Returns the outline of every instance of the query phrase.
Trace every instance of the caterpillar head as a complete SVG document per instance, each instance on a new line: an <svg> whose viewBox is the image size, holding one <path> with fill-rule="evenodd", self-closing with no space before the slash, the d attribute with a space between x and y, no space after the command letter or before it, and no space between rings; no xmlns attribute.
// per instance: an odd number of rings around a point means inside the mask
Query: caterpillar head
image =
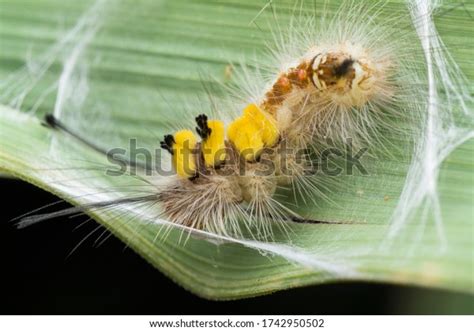
<svg viewBox="0 0 474 331"><path fill-rule="evenodd" d="M318 53L311 61L311 81L316 89L330 98L330 101L337 105L349 108L354 107L360 107L364 105L368 102L379 92L377 87L383 77L383 67L378 66L358 52L354 53L346 51L330 51Z"/></svg>

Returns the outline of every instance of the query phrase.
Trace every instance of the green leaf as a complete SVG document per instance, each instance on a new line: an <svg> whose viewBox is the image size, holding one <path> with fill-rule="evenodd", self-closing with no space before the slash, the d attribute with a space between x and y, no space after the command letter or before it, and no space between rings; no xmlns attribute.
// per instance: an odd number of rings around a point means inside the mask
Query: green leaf
<svg viewBox="0 0 474 331"><path fill-rule="evenodd" d="M270 32L267 26L250 24L266 3L247 0L221 2L209 1L175 1L69 2L53 0L41 0L26 4L20 1L0 1L0 39L3 47L0 56L1 97L0 118L0 169L45 189L74 204L90 203L91 197L114 198L139 195L151 189L134 176L105 176L106 158L68 137L55 133L41 125L40 118L60 105L61 117L89 138L106 147L127 147L130 138L136 138L139 147L158 148L158 138L175 126L191 126L193 116L204 108L195 101L206 99L202 91L202 83L214 90L217 81L224 82L232 75L229 64L260 56ZM408 142L398 141L392 152L400 157L368 158L364 161L370 175L342 176L327 193L330 202L322 201L318 204L298 202L297 211L305 216L317 219L346 222L335 225L291 224L290 235L276 231L275 242L224 239L202 233L189 236L176 227L164 236L163 224L153 223L154 207L132 205L128 208L93 209L88 213L152 264L188 290L207 298L226 299L254 296L292 287L351 279L416 284L472 292L473 288L473 156L474 142L469 140L457 148L442 164L438 189L447 245L442 249L434 220L429 218L418 243L412 240L421 231L417 222L410 223L399 238L388 245L386 234L406 178L409 163L395 148L401 146L405 152ZM466 27L473 23L465 10L474 11L472 2L461 5L445 4L450 13L437 18L437 24L444 41L470 81L474 76L473 61L470 51L474 45ZM386 10L404 8L404 1L391 1ZM291 2L278 2L279 9L292 9ZM48 70L41 77L42 65L50 63ZM281 23L288 22L289 14L281 14ZM67 84L58 83L58 77L69 78ZM63 105L58 95L69 96ZM335 0L329 8L333 10L339 5ZM72 75L65 74L69 64ZM76 34L67 36L79 26Z"/></svg>

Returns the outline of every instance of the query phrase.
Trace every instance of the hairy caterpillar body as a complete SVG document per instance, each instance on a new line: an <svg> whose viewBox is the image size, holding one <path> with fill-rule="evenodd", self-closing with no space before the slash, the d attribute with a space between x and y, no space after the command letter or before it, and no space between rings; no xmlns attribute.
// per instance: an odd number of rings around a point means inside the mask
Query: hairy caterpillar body
<svg viewBox="0 0 474 331"><path fill-rule="evenodd" d="M272 82L266 84L243 110L242 114L231 122L223 133L223 123L215 120L206 122L207 116L201 115L197 118L198 132L202 140L199 144L191 131L182 130L167 138L161 145L173 154L173 163L178 175L176 181L159 195L166 214L173 222L211 231L225 232L229 229L239 229L234 220L239 219L247 220L250 225L264 225L276 220L280 224L297 215L274 199L275 193L280 186L313 185L308 179L312 176L312 162L308 155L301 155L300 150L319 145L325 138L338 139L349 137L370 139L371 131L384 116L383 111L399 112L400 100L406 100L407 90L403 83L408 68L398 59L400 52L396 53L397 44L385 44L393 31L363 21L369 13L361 7L352 5L332 19L329 24L323 20L319 29L327 28L330 37L322 37L323 30L317 33L303 29L297 33L290 33L283 44L300 46L299 55L292 60L280 64L280 72ZM305 29L316 29L314 17L305 18L299 17ZM186 174L181 168L185 163L190 165ZM247 85L255 76L247 74ZM185 155L178 150L183 148L189 152ZM212 126L220 123L217 132ZM181 139L183 134L187 135L186 142ZM277 52L285 52L285 48L281 47ZM306 33L315 38L310 38L300 33ZM303 44L310 39L312 44ZM217 156L217 145L221 147ZM303 192L312 190L302 188Z"/></svg>
<svg viewBox="0 0 474 331"><path fill-rule="evenodd" d="M263 79L255 72L247 73L246 79L239 84L236 94L243 95L252 80L265 82L246 96L246 104L230 123L224 123L218 112L213 119L202 113L195 118L196 130L189 128L165 135L159 145L171 154L171 162L176 174L170 182L156 187L155 199L160 203L162 216L176 224L224 235L239 236L245 228L252 236L264 239L271 235L272 223L284 227L287 221L302 220L297 214L274 197L280 188L287 187L305 194L314 190L313 162L310 155L300 152L309 148L317 153L326 138L338 140L348 137L356 139L360 136L370 142L372 130L384 121L384 116L399 112L400 103L406 101L407 89L405 82L415 76L407 76L407 66L400 59L400 43L389 43L393 30L363 20L371 13L360 6L352 5L342 9L330 20L323 19L317 25L315 15L297 16L298 24L291 24L286 34L280 36L282 40L272 51L278 59L278 68L271 68L272 79ZM60 127L59 122L49 120L50 127Z"/></svg>
<svg viewBox="0 0 474 331"><path fill-rule="evenodd" d="M299 64L280 75L265 96L260 104L249 104L243 111L242 115L229 124L227 131L227 140L223 130L224 124L216 120L208 121L204 114L196 118L198 133L202 140L198 143L193 133L187 129L165 137L162 146L172 154L174 166L178 175L177 181L159 195L159 199L163 202L165 213L173 222L211 231L224 231L229 220L228 215L246 214L245 220L288 220L288 210L272 198L279 185L286 185L308 174L311 163L308 159L299 157L298 152L309 145L316 135L315 112L324 112L334 107L341 111L364 107L368 102L386 97L386 72L391 64L385 59L381 62L368 57L364 51L351 44L337 45L332 49L311 49Z"/></svg>

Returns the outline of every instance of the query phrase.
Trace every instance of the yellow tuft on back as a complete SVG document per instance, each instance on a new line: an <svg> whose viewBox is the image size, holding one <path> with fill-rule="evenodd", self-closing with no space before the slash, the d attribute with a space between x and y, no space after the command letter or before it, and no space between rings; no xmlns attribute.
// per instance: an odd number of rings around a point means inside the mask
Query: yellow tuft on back
<svg viewBox="0 0 474 331"><path fill-rule="evenodd" d="M257 105L253 104L249 104L244 110L244 116L254 123L259 129L261 133L262 140L265 146L272 147L278 142L279 138L279 132L276 124L276 120L269 114L261 110Z"/></svg>
<svg viewBox="0 0 474 331"><path fill-rule="evenodd" d="M250 104L243 110L243 115L230 124L227 134L230 141L232 141L235 146L247 161L252 161L256 159L263 148L273 146L278 142L279 136L279 132L275 120L270 115L265 113L255 104Z"/></svg>
<svg viewBox="0 0 474 331"><path fill-rule="evenodd" d="M193 132L189 130L180 130L174 134L173 155L172 159L174 167L178 176L184 178L188 178L193 177L196 173L196 167L195 156L193 152L197 144L197 140Z"/></svg>
<svg viewBox="0 0 474 331"><path fill-rule="evenodd" d="M207 138L203 140L202 145L202 150L204 158L205 164L208 167L212 167L220 164L225 161L226 157L225 146L225 133L224 126L223 122L216 120L207 120L207 125L211 132Z"/></svg>
<svg viewBox="0 0 474 331"><path fill-rule="evenodd" d="M230 124L227 133L229 139L234 145L244 158L248 161L254 161L258 156L260 152L264 146L261 133L259 129L249 118L243 116L238 118Z"/></svg>

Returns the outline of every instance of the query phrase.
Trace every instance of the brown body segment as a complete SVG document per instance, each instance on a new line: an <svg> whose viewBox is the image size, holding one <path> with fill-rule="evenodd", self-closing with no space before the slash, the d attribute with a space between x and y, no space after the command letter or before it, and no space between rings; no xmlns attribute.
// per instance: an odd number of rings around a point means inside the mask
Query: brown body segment
<svg viewBox="0 0 474 331"><path fill-rule="evenodd" d="M309 85L317 87L319 85L313 80L318 78L318 83L323 82L323 88L350 89L352 82L355 77L355 71L353 67L354 60L349 55L342 53L329 53L324 55L320 54L316 55L311 61L304 61L296 67L291 68L286 72L280 75L270 90L266 93L264 101L260 105L262 109L275 116L278 107L282 105L289 95L296 89L306 89ZM316 60L318 63L314 66Z"/></svg>
<svg viewBox="0 0 474 331"><path fill-rule="evenodd" d="M276 109L282 104L290 93L294 91L295 88L304 89L310 84L310 79L312 72L311 65L307 62L303 62L297 68L292 68L286 73L281 74L270 90L266 94L265 100L261 103L261 108L273 115L276 113Z"/></svg>

